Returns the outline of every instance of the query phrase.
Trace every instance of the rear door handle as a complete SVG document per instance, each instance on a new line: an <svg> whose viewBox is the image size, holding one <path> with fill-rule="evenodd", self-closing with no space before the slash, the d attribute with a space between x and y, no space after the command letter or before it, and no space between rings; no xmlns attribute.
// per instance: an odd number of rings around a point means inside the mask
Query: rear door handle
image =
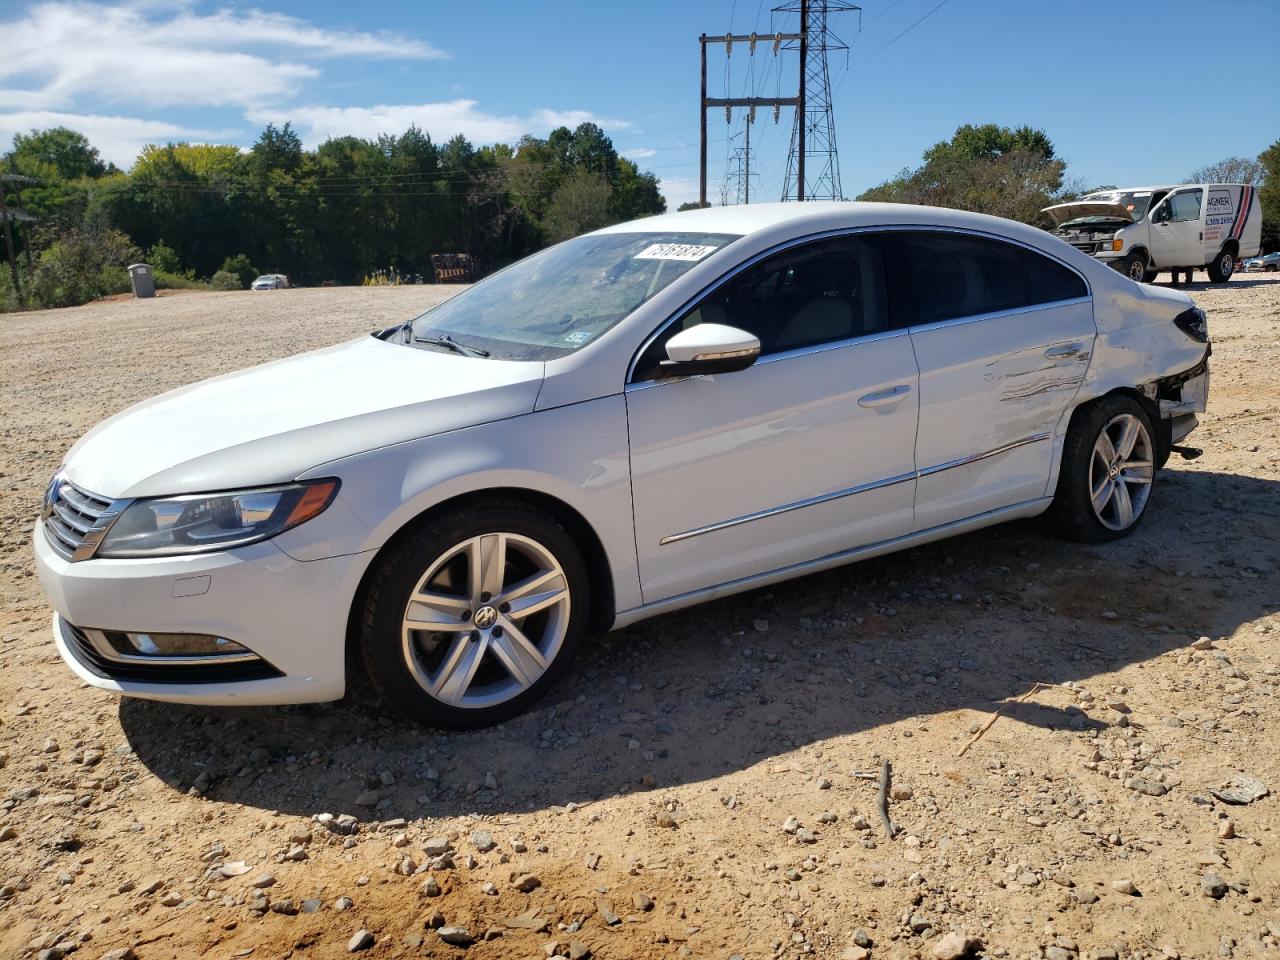
<svg viewBox="0 0 1280 960"><path fill-rule="evenodd" d="M861 396L857 401L860 406L868 408L886 405L898 402L905 398L911 391L911 386L902 384L883 390L874 392Z"/></svg>
<svg viewBox="0 0 1280 960"><path fill-rule="evenodd" d="M1084 351L1084 344L1076 342L1074 343L1051 347L1045 350L1044 356L1049 359L1064 359L1078 356Z"/></svg>

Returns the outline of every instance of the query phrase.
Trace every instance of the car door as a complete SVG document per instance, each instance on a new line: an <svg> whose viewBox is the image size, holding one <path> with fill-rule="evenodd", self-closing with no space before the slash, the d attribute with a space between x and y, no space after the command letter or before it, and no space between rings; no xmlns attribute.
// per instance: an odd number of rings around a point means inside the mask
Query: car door
<svg viewBox="0 0 1280 960"><path fill-rule="evenodd" d="M1080 275L1060 262L1025 247L991 237L951 231L905 231L893 235L895 322L908 326L920 373L920 409L916 453L918 471L913 528L919 531L1045 496L1057 435L1086 372L1096 333L1087 285Z"/></svg>
<svg viewBox="0 0 1280 960"><path fill-rule="evenodd" d="M1203 251L1203 225L1201 214L1204 190L1197 188L1189 188L1172 192L1158 207L1152 216L1149 238L1153 263L1161 267L1203 266L1206 261Z"/></svg>
<svg viewBox="0 0 1280 960"><path fill-rule="evenodd" d="M726 280L654 336L636 360L626 392L637 552L645 603L744 578L907 533L912 525L918 372L907 332L890 329L883 258L874 242L852 235L801 243L757 261ZM658 368L668 337L701 322L725 323L754 333L762 343L761 357L749 369L723 374L662 380Z"/></svg>

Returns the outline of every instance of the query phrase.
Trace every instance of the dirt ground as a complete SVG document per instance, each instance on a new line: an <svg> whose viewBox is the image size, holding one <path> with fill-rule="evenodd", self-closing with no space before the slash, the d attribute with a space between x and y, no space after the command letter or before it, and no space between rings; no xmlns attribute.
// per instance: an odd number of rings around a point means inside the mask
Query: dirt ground
<svg viewBox="0 0 1280 960"><path fill-rule="evenodd" d="M565 682L531 714L488 731L460 735L413 728L362 704L217 711L119 700L80 684L58 659L30 558L29 535L42 490L67 447L96 421L141 398L208 376L351 337L412 315L449 290L415 287L189 294L0 318L0 957L102 956L128 947L139 958L340 957L356 946L368 957L573 958L895 958L960 956L955 930L977 956L1051 958L1280 957L1280 798L1230 806L1209 792L1242 773L1280 792L1280 279L1256 275L1190 291L1209 314L1214 343L1210 411L1193 439L1203 458L1173 461L1157 482L1149 518L1134 537L1102 548L1063 543L1024 521L652 620L594 641ZM875 779L883 760L893 761L895 840L880 826ZM997 707L1002 714L963 756L960 751Z"/></svg>

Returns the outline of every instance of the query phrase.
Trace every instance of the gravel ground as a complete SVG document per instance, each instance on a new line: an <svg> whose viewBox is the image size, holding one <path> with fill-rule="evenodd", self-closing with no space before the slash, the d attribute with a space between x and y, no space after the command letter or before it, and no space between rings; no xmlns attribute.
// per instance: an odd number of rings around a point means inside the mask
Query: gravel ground
<svg viewBox="0 0 1280 960"><path fill-rule="evenodd" d="M1280 957L1279 806L1275 795L1233 806L1211 792L1239 774L1280 790L1280 576L1280 280L1256 276L1190 290L1209 315L1215 342L1210 411L1192 441L1206 452L1161 473L1147 522L1133 538L1101 548L1051 540L1036 522L1016 523L660 618L594 641L565 682L533 713L491 730L461 735L411 728L362 704L226 711L120 701L81 685L57 659L29 557L29 531L43 487L65 449L94 422L137 400L183 383L357 335L424 309L448 290L410 287L180 295L0 318L0 480L0 956L178 958L393 956L576 958L962 957L1133 958ZM875 780L883 760L892 760L894 840L881 828ZM960 751L998 707L1001 715L965 754Z"/></svg>

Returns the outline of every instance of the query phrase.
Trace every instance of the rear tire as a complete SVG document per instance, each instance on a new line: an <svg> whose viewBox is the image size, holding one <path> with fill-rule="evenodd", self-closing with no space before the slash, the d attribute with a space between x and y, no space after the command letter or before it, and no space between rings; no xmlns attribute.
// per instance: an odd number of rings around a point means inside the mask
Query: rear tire
<svg viewBox="0 0 1280 960"><path fill-rule="evenodd" d="M491 498L433 518L403 538L380 559L365 602L360 644L367 675L382 701L414 721L450 729L474 729L497 723L521 712L550 689L567 668L590 622L590 583L583 556L568 531L550 515L519 501Z"/></svg>
<svg viewBox="0 0 1280 960"><path fill-rule="evenodd" d="M1210 281L1214 283L1224 283L1230 280L1235 271L1235 261L1234 254L1228 249L1223 249L1213 261L1206 265Z"/></svg>
<svg viewBox="0 0 1280 960"><path fill-rule="evenodd" d="M1141 252L1132 252L1123 259L1121 266L1121 272L1130 279L1136 282L1144 282L1148 272L1147 259Z"/></svg>
<svg viewBox="0 0 1280 960"><path fill-rule="evenodd" d="M1102 543L1132 534L1148 511L1157 468L1156 435L1145 407L1133 397L1123 394L1110 394L1083 407L1074 415L1064 446L1057 488L1047 517L1065 538L1081 542Z"/></svg>

